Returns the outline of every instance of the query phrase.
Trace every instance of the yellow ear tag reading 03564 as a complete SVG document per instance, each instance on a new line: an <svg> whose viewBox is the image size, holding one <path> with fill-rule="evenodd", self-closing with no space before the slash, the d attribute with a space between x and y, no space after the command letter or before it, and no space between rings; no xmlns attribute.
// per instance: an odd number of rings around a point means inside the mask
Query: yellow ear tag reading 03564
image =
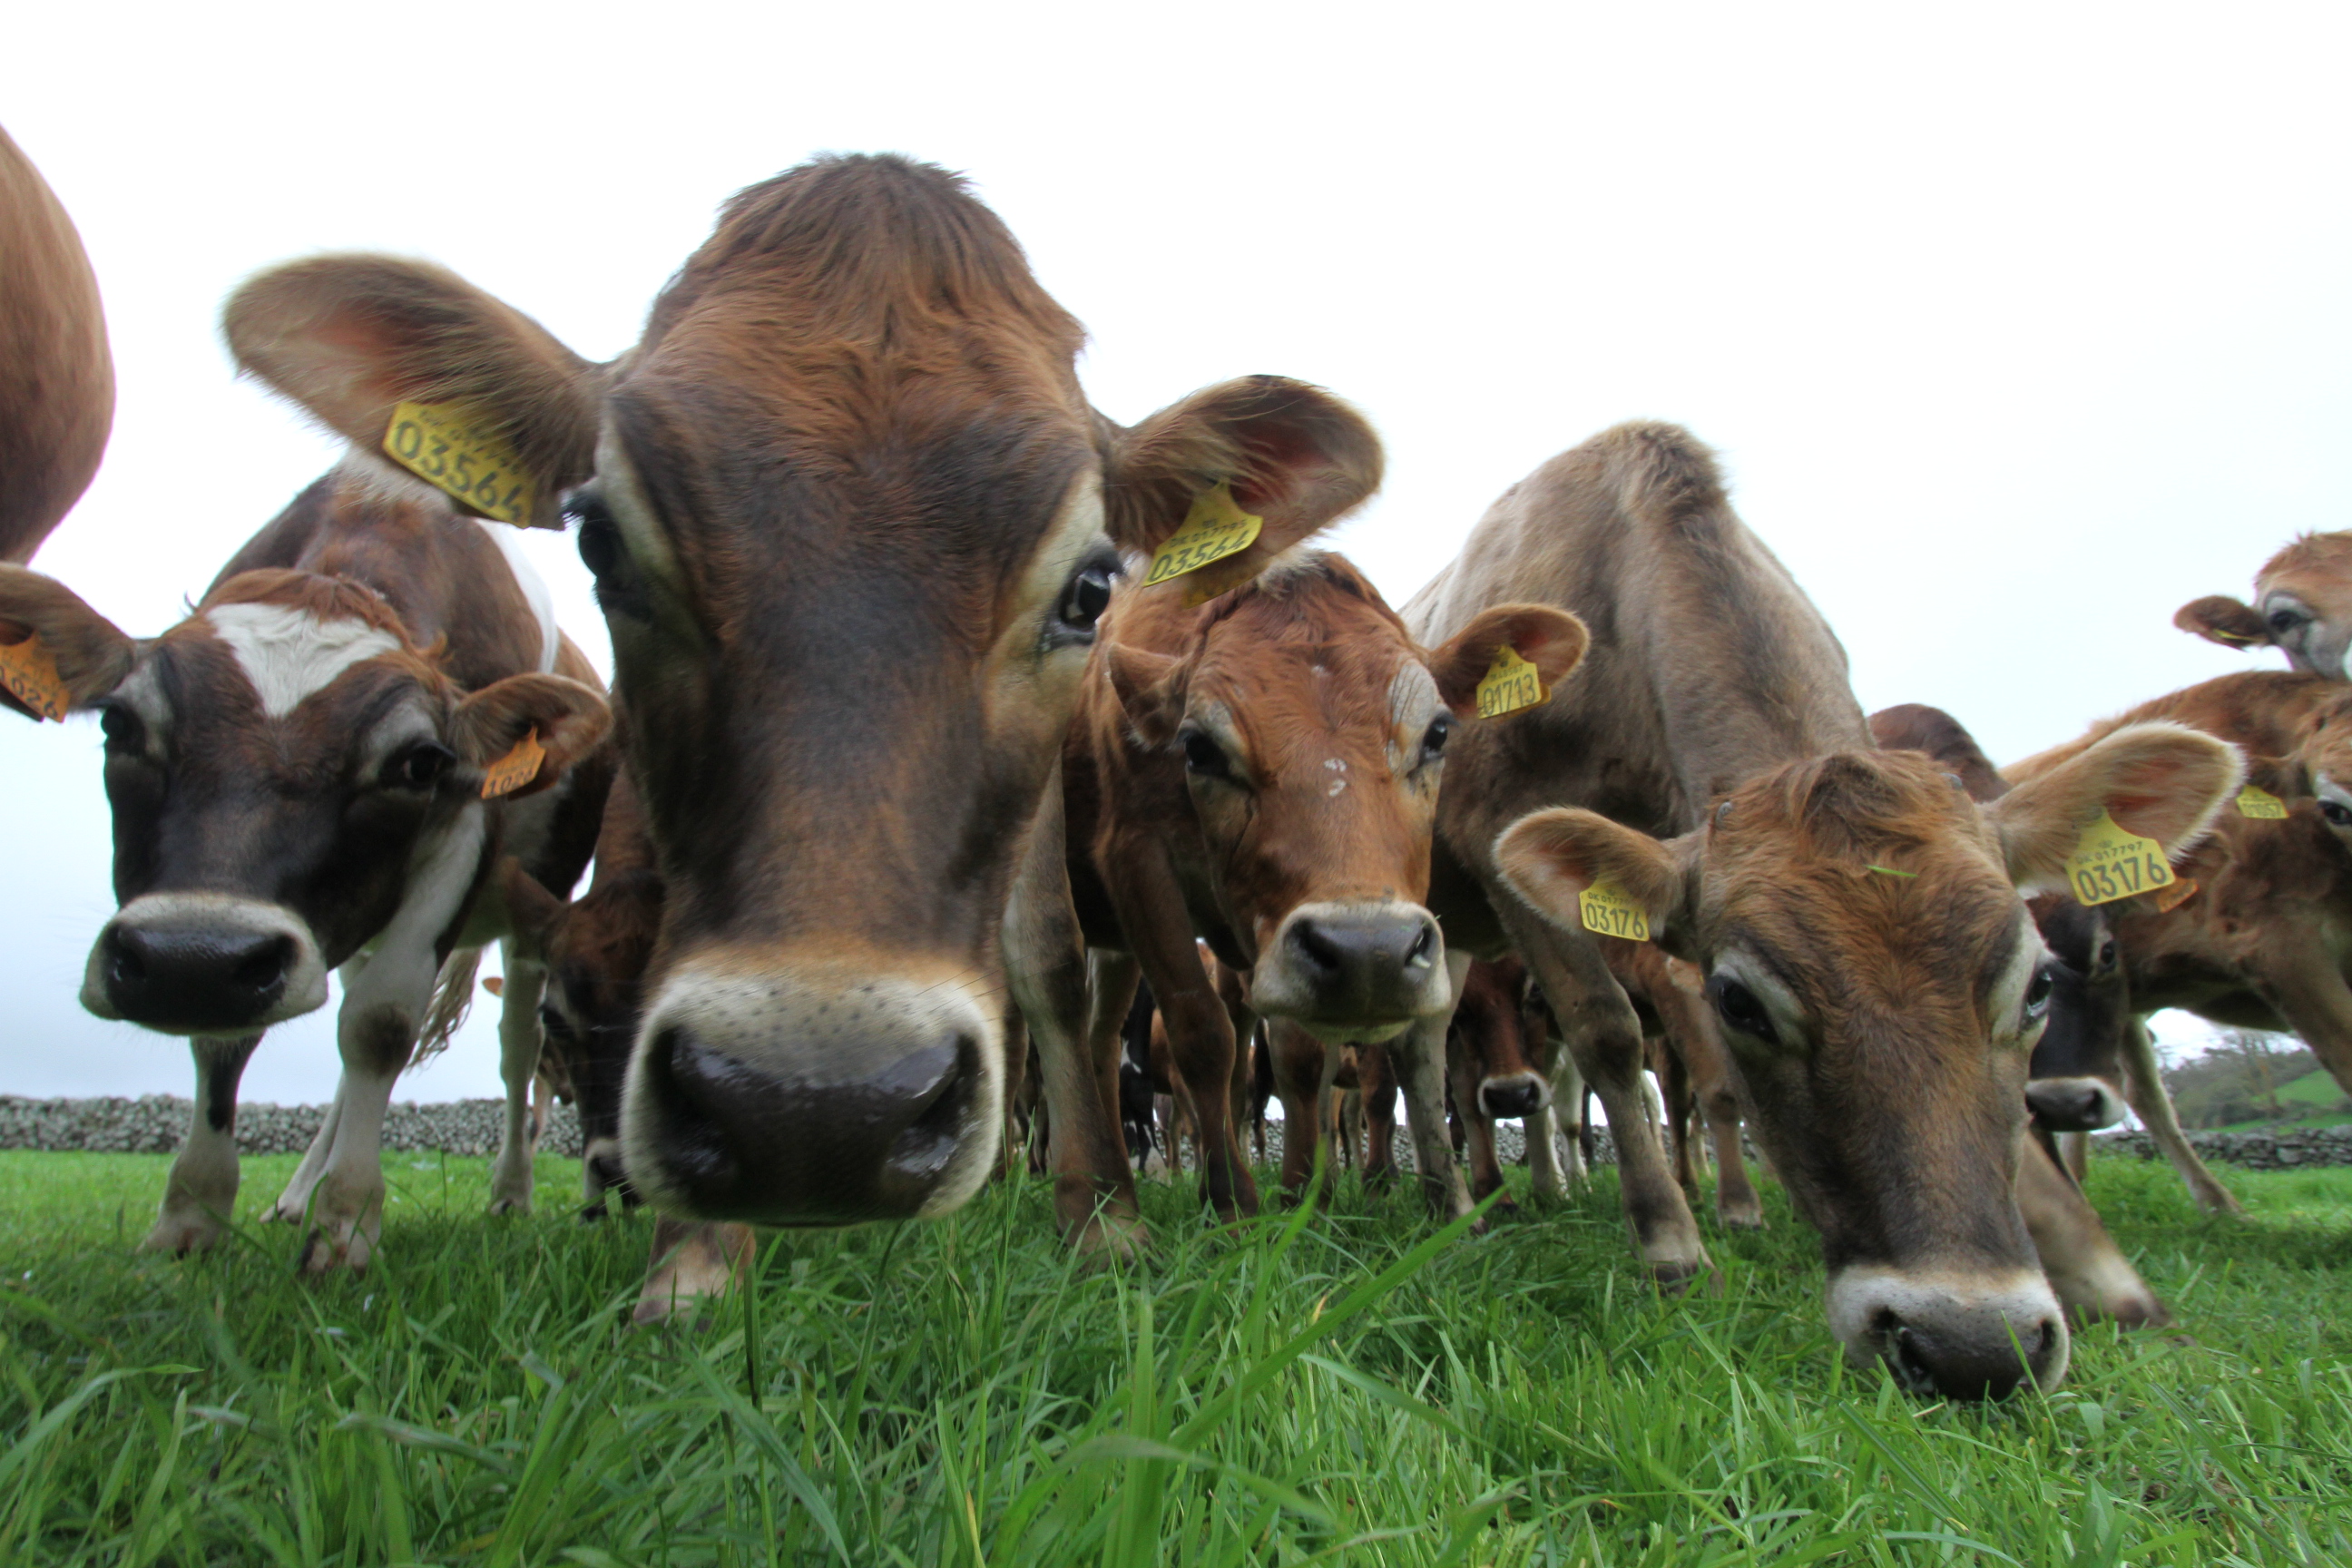
<svg viewBox="0 0 2352 1568"><path fill-rule="evenodd" d="M1242 511L1233 498L1228 484L1221 483L1197 495L1181 526L1156 550L1142 585L1157 585L1244 551L1255 542L1263 526L1262 517Z"/></svg>
<svg viewBox="0 0 2352 1568"><path fill-rule="evenodd" d="M482 798L490 799L512 793L535 779L545 758L545 749L539 743L535 726L507 753L490 765L486 771L481 790Z"/></svg>
<svg viewBox="0 0 2352 1568"><path fill-rule="evenodd" d="M1475 689L1478 717L1488 720L1538 704L1549 696L1535 666L1519 656L1516 649L1507 645L1498 649L1495 659Z"/></svg>
<svg viewBox="0 0 2352 1568"><path fill-rule="evenodd" d="M2153 839L2127 832L2105 812L2084 832L2064 867L2074 895L2084 905L2101 904L2149 892L2171 885L2176 879L2162 847Z"/></svg>
<svg viewBox="0 0 2352 1568"><path fill-rule="evenodd" d="M1651 930L1645 910L1608 881L1594 881L1580 893L1578 901L1580 921L1585 929L1603 935L1638 942L1650 941Z"/></svg>
<svg viewBox="0 0 2352 1568"><path fill-rule="evenodd" d="M532 513L533 493L530 479L503 439L488 428L476 412L460 404L430 405L404 402L395 407L383 441L383 448L394 461L485 518L526 526Z"/></svg>
<svg viewBox="0 0 2352 1568"><path fill-rule="evenodd" d="M2289 816L2289 808L2280 797L2250 784L2244 786L2236 799L2236 806L2242 816L2248 818L2266 820L2285 820Z"/></svg>
<svg viewBox="0 0 2352 1568"><path fill-rule="evenodd" d="M16 644L0 645L0 685L40 718L63 721L70 706L70 696L52 658L37 635Z"/></svg>

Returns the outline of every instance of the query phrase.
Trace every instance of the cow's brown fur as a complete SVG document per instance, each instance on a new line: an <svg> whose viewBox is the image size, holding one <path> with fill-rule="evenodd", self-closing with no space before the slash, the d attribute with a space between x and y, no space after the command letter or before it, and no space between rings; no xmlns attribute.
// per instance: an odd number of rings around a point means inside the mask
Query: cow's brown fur
<svg viewBox="0 0 2352 1568"><path fill-rule="evenodd" d="M97 282L75 227L47 184L5 131L0 131L0 562L25 563L79 498L97 471L110 430L115 392L113 371Z"/></svg>
<svg viewBox="0 0 2352 1568"><path fill-rule="evenodd" d="M2173 623L2182 629L2236 650L2274 646L2285 653L2295 670L2339 682L2352 678L2346 657L2352 652L2352 531L2302 534L2273 556L2257 574L2252 606L2228 595L2213 595L2193 601L2176 613Z"/></svg>

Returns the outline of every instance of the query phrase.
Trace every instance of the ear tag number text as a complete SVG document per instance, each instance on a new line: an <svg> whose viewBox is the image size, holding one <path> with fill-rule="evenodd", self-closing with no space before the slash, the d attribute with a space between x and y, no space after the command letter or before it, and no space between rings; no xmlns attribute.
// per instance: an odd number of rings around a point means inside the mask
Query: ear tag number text
<svg viewBox="0 0 2352 1568"><path fill-rule="evenodd" d="M492 763L486 771L481 789L481 798L490 799L509 794L530 783L539 773L546 754L537 737L537 731L534 726L509 752Z"/></svg>
<svg viewBox="0 0 2352 1568"><path fill-rule="evenodd" d="M62 722L70 705L70 696L52 658L37 635L18 643L0 646L0 685L39 717Z"/></svg>
<svg viewBox="0 0 2352 1568"><path fill-rule="evenodd" d="M2075 897L2085 905L2104 904L2170 886L2176 879L2162 847L2153 839L2127 832L2105 812L2085 831L2065 863L2065 872Z"/></svg>
<svg viewBox="0 0 2352 1568"><path fill-rule="evenodd" d="M394 460L479 515L499 521L529 526L534 496L530 479L504 440L482 426L478 415L461 404L429 405L404 402L395 407L383 441L383 449Z"/></svg>
<svg viewBox="0 0 2352 1568"><path fill-rule="evenodd" d="M1602 935L1639 942L1648 942L1652 936L1646 911L1610 882L1596 880L1580 892L1578 900L1580 921L1585 929Z"/></svg>
<svg viewBox="0 0 2352 1568"><path fill-rule="evenodd" d="M1228 484L1221 483L1197 495L1181 526L1155 552L1142 585L1151 587L1243 552L1257 540L1263 525L1262 517L1242 511L1233 498ZM1216 592L1234 585L1230 583L1222 583Z"/></svg>
<svg viewBox="0 0 2352 1568"><path fill-rule="evenodd" d="M2285 820L2289 815L2288 807L2281 798L2252 784L2247 784L2236 798L2237 810L2246 818L2267 820Z"/></svg>
<svg viewBox="0 0 2352 1568"><path fill-rule="evenodd" d="M1478 716L1482 719L1495 718L1544 702L1550 694L1542 683L1536 667L1520 657L1516 649L1507 645L1498 650L1496 658L1475 689Z"/></svg>

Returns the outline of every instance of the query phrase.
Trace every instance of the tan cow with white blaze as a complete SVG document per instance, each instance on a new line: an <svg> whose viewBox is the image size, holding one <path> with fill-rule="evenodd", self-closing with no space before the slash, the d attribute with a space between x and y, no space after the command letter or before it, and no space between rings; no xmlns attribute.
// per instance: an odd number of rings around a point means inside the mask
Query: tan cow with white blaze
<svg viewBox="0 0 2352 1568"><path fill-rule="evenodd" d="M1843 651L1785 570L1732 513L1708 451L1676 426L1622 426L1551 461L1496 502L1454 562L1406 610L1423 639L1441 638L1496 600L1537 599L1579 614L1594 638L1580 677L1515 722L1468 734L1449 764L1432 900L1455 952L1517 949L1530 964L1618 1140L1624 1201L1643 1256L1662 1280L1683 1279L1708 1265L1694 1221L1642 1110L1640 1026L1583 921L1586 893L1632 911L1669 952L1702 967L1757 1136L1800 1212L1823 1235L1832 1328L1858 1364L1885 1364L1918 1390L1971 1398L2063 1377L2069 1336L2013 1194L2025 1122L2022 1084L2050 984L2020 889L2056 884L2085 829L2105 814L2169 851L2193 840L2238 784L2242 763L2229 746L2173 725L2118 732L2062 769L1983 810L1926 758L1878 752L1847 683Z"/></svg>

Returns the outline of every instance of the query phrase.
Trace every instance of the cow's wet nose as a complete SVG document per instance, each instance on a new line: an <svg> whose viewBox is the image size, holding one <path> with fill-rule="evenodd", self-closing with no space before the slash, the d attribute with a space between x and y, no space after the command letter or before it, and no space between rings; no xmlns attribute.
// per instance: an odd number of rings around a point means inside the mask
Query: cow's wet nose
<svg viewBox="0 0 2352 1568"><path fill-rule="evenodd" d="M1548 1100L1545 1082L1539 1075L1530 1070L1487 1078L1479 1086L1479 1099L1486 1114L1495 1120L1526 1117L1542 1110Z"/></svg>
<svg viewBox="0 0 2352 1568"><path fill-rule="evenodd" d="M1974 1400L2007 1398L2039 1364L2046 1364L2060 1332L2055 1318L2027 1325L2014 1339L1995 1342L1978 1333L1948 1333L1937 1326L1891 1321L1882 1331L1891 1349L1889 1359L1898 1379L1909 1392L1921 1396Z"/></svg>
<svg viewBox="0 0 2352 1568"><path fill-rule="evenodd" d="M1385 900L1301 906L1286 919L1253 976L1253 997L1261 1011L1316 1027L1398 1025L1443 1008L1448 996L1443 942L1433 917L1418 904Z"/></svg>
<svg viewBox="0 0 2352 1568"><path fill-rule="evenodd" d="M2099 1078L2084 1076L2031 1080L2024 1094L2038 1122L2050 1131L2090 1131L2107 1127L2122 1120L2126 1103L2116 1090Z"/></svg>
<svg viewBox="0 0 2352 1568"><path fill-rule="evenodd" d="M2063 1379L2071 1344L2057 1300L2038 1272L1985 1284L1867 1269L1841 1276L1831 1287L1830 1314L1851 1359L1864 1364L1874 1360L1885 1365L1908 1392L1919 1396L1974 1401L2005 1398L2027 1383L2049 1390Z"/></svg>
<svg viewBox="0 0 2352 1568"><path fill-rule="evenodd" d="M289 933L200 923L178 924L115 922L101 936L99 961L107 999L120 1016L131 1022L193 1032L244 1027L263 1017L280 998L299 955L298 943Z"/></svg>

